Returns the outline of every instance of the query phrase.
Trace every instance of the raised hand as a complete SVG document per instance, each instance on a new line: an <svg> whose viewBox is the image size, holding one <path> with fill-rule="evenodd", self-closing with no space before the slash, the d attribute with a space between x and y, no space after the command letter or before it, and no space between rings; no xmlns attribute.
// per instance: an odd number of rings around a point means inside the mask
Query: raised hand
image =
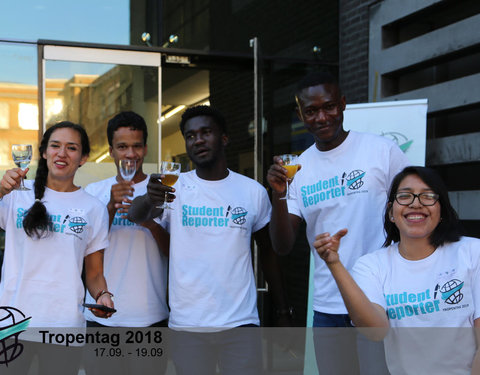
<svg viewBox="0 0 480 375"><path fill-rule="evenodd" d="M274 156L273 160L274 162L269 169L267 173L267 180L269 184L273 191L280 194L284 193L286 189L287 179L287 169L284 168L282 159L278 156ZM297 170L301 170L301 165L299 165Z"/></svg>
<svg viewBox="0 0 480 375"><path fill-rule="evenodd" d="M167 198L169 202L174 201L175 195L171 193L175 192L175 189L166 185L162 184L161 179L166 177L162 174L151 174L147 187L147 196L151 204L155 206L160 206L164 204L166 192L167 194Z"/></svg>
<svg viewBox="0 0 480 375"><path fill-rule="evenodd" d="M333 264L339 262L339 258L338 251L340 244L340 239L346 235L348 231L347 229L342 229L332 236L327 232L316 236L313 245L321 258L328 264Z"/></svg>
<svg viewBox="0 0 480 375"><path fill-rule="evenodd" d="M6 195L12 191L20 186L21 181L26 175L29 169L22 170L21 168L12 168L14 169L7 170L4 175L0 183L0 193L2 197Z"/></svg>
<svg viewBox="0 0 480 375"><path fill-rule="evenodd" d="M123 180L113 185L111 189L110 200L107 205L108 210L113 212L128 213L129 204L133 201L128 197L133 197L134 190L132 181L127 181Z"/></svg>

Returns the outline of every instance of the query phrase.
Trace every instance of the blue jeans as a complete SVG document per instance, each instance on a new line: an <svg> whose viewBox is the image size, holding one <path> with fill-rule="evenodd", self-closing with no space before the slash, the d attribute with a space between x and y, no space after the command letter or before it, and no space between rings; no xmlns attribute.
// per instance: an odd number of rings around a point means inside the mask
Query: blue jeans
<svg viewBox="0 0 480 375"><path fill-rule="evenodd" d="M345 314L330 314L314 311L313 330L314 344L317 366L320 374L331 375L329 374L342 375L355 375L359 374L356 340L356 334L355 330L351 328L350 318Z"/></svg>
<svg viewBox="0 0 480 375"><path fill-rule="evenodd" d="M383 342L374 342L367 339L353 328L350 317L346 314L330 314L314 311L313 328L314 343L317 366L320 374L351 375L349 374L374 375L382 375L389 374L386 366Z"/></svg>
<svg viewBox="0 0 480 375"><path fill-rule="evenodd" d="M314 311L313 327L352 327L351 320L347 314L330 314Z"/></svg>

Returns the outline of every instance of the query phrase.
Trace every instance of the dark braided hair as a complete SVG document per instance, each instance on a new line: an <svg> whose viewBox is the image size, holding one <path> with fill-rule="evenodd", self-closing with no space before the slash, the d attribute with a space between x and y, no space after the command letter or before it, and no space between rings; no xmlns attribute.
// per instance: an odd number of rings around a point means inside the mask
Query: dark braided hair
<svg viewBox="0 0 480 375"><path fill-rule="evenodd" d="M42 156L46 151L50 137L56 129L69 128L77 131L80 135L81 139L82 155L88 155L90 152L90 148L88 136L84 128L77 124L67 121L63 121L51 126L44 134L39 149L40 157L34 183L34 187L35 201L28 211L23 220L23 225L25 232L29 237L36 238L42 238L49 235L50 218L45 206L41 201L44 195L48 176L47 160Z"/></svg>

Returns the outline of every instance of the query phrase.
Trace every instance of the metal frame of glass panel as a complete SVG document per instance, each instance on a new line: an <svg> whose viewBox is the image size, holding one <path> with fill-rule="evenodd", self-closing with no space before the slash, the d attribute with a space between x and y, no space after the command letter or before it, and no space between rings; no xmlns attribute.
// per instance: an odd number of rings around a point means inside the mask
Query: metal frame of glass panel
<svg viewBox="0 0 480 375"><path fill-rule="evenodd" d="M45 113L44 109L46 84L45 86L45 63L50 60L74 62L97 63L105 63L121 65L128 65L154 67L158 67L158 112L160 118L162 101L161 94L161 53L157 52L135 51L122 49L96 48L47 44L38 43L38 72L39 76L38 80L39 86L38 96L39 108L39 123L41 124L42 134L46 131L46 126ZM161 126L158 126L158 154L157 158L159 166L161 161Z"/></svg>

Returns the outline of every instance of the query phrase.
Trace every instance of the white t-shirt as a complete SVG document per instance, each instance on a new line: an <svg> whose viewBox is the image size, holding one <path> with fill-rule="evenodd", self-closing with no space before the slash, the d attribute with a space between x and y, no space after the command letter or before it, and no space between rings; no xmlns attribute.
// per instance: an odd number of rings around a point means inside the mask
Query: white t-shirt
<svg viewBox="0 0 480 375"><path fill-rule="evenodd" d="M160 251L157 244L150 231L146 228L120 216L124 215L117 212L111 226L109 236L110 246L105 250L104 259L104 273L108 287L115 297L115 307L117 312L108 319L97 318L86 308L85 313L87 320L93 320L103 325L125 327L146 327L168 318L168 308L166 302L167 272L167 259ZM110 199L111 186L117 183L116 176L88 185L85 190L102 201L106 207ZM147 190L148 177L134 186L134 197L145 194ZM87 292L87 303L95 303L94 299Z"/></svg>
<svg viewBox="0 0 480 375"><path fill-rule="evenodd" d="M475 349L473 330L474 320L480 318L480 240L466 237L462 237L460 241L447 244L439 248L427 258L415 261L405 259L399 253L397 243L359 258L352 271L352 275L370 301L384 307L392 329L385 341L387 364L393 374L431 373L460 374L468 373ZM466 327L471 329L462 328L423 329L402 327Z"/></svg>
<svg viewBox="0 0 480 375"><path fill-rule="evenodd" d="M314 257L315 267L314 281L315 285L313 307L315 311L333 314L346 314L347 312L335 282L330 272L313 247L316 235L327 232L333 235L342 228L347 228L349 232L342 240L339 252L340 258L346 268L350 269L359 257L376 248L380 248L385 240L383 228L383 215L391 182L394 176L409 164L405 155L393 142L382 137L370 134L350 131L343 143L334 149L323 152L319 151L314 144L298 157L303 168L296 174L291 186L291 193L297 200L287 200L289 212L303 218L307 225L307 238Z"/></svg>
<svg viewBox="0 0 480 375"><path fill-rule="evenodd" d="M85 327L82 304L85 292L81 277L84 257L108 246L108 216L106 208L100 201L81 189L71 192L59 192L46 188L42 201L46 207L52 222L51 230L48 237L40 239L32 239L25 234L23 227L23 217L34 202L34 192L14 190L0 201L0 225L6 232L4 261L2 268L2 278L0 284L0 306L10 306L21 310L27 317L32 316L30 327ZM33 181L25 181L25 185L33 189Z"/></svg>
<svg viewBox="0 0 480 375"><path fill-rule="evenodd" d="M256 181L229 170L229 174L225 179L217 181L209 181L198 178L195 171L182 173L174 186L176 198L172 204L174 210L165 210L160 223L171 233L170 246L169 301L171 310L169 326L173 328L234 327L246 324L259 324L258 312L256 303L257 295L251 259L251 237L253 233L265 227L270 220L271 206L266 190Z"/></svg>

